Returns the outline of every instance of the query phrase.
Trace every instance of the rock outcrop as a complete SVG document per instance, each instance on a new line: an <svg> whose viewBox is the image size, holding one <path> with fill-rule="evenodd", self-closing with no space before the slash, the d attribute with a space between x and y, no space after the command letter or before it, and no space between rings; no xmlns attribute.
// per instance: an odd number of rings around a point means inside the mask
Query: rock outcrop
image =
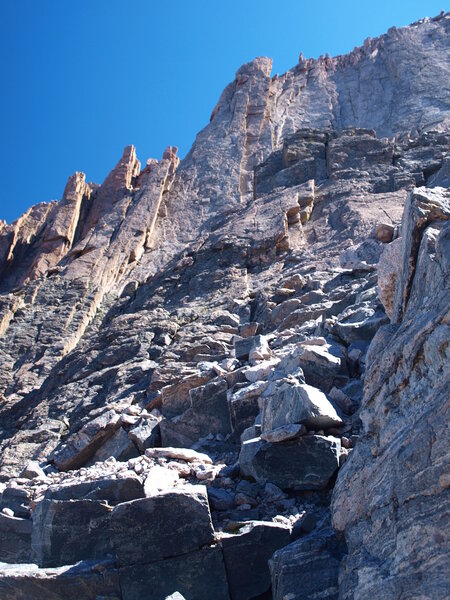
<svg viewBox="0 0 450 600"><path fill-rule="evenodd" d="M219 99L209 122L181 163L174 146L142 167L131 145L102 184L87 183L82 172L70 177L61 201L36 205L11 225L0 223L0 594L10 599L73 598L223 600L401 598L444 598L448 596L448 489L449 259L449 107L446 89L449 53L449 14L440 14L366 42L347 56L304 59L284 75L271 77L271 59L258 58L240 68Z"/></svg>

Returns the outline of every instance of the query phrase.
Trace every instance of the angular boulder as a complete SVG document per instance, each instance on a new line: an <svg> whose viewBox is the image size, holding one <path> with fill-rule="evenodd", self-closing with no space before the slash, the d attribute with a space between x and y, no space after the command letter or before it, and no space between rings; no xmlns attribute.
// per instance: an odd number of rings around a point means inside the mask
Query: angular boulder
<svg viewBox="0 0 450 600"><path fill-rule="evenodd" d="M290 540L291 530L287 525L278 523L253 521L243 527L235 534L222 533L220 537L229 584L231 600L248 600L268 591L271 584L268 562L274 552L288 544Z"/></svg>
<svg viewBox="0 0 450 600"><path fill-rule="evenodd" d="M342 421L334 408L323 392L318 389L307 384L300 383L297 378L291 376L270 383L267 389L262 396L262 432L266 433L288 424L302 424L309 428L317 430L341 425Z"/></svg>
<svg viewBox="0 0 450 600"><path fill-rule="evenodd" d="M130 475L126 477L113 479L107 477L90 481L84 481L62 485L56 485L50 486L46 492L45 497L48 500L55 500L64 501L85 499L88 500L103 500L113 505L144 497L144 490L141 482L137 475Z"/></svg>
<svg viewBox="0 0 450 600"><path fill-rule="evenodd" d="M2 565L0 572L0 597L4 600L65 600L99 600L103 598L110 600L122 600L118 572L111 562L100 562L86 561L72 565L42 569L33 564L11 565Z"/></svg>
<svg viewBox="0 0 450 600"><path fill-rule="evenodd" d="M7 563L25 563L31 561L31 544L32 522L30 519L24 519L0 513L0 561Z"/></svg>
<svg viewBox="0 0 450 600"><path fill-rule="evenodd" d="M120 566L154 562L192 552L214 541L214 531L212 525L207 494L205 486L188 486L166 491L150 497L121 504L115 507L111 520L111 538Z"/></svg>
<svg viewBox="0 0 450 600"><path fill-rule="evenodd" d="M41 567L54 567L71 564L84 560L90 560L103 559L112 554L112 549L109 532L109 525L112 508L107 503L93 500L83 500L61 501L44 499L38 504L33 516L32 547L33 560Z"/></svg>
<svg viewBox="0 0 450 600"><path fill-rule="evenodd" d="M239 460L242 474L253 478L260 483L271 482L282 489L305 490L320 490L325 488L339 466L340 440L332 436L306 435L290 441L275 443L263 442L260 437L243 443Z"/></svg>
<svg viewBox="0 0 450 600"><path fill-rule="evenodd" d="M314 532L305 537L298 540L275 552L269 563L272 580L272 596L274 600L315 600L319 598L323 600L339 600L339 585L338 578L341 561L346 551L345 543L337 539L331 527L328 527L318 532Z"/></svg>
<svg viewBox="0 0 450 600"><path fill-rule="evenodd" d="M178 591L185 599L206 600L230 600L228 586L221 548L217 545L204 547L192 552L157 562L125 566L120 569L120 583L123 600L160 600Z"/></svg>

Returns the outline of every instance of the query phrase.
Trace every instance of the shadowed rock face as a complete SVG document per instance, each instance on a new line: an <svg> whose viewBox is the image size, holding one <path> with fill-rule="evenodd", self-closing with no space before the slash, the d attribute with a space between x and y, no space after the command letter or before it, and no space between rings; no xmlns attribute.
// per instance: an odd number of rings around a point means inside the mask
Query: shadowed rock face
<svg viewBox="0 0 450 600"><path fill-rule="evenodd" d="M177 592L186 598L255 598L270 594L288 598L446 597L445 516L448 460L445 425L448 379L449 146L447 82L449 14L390 31L343 57L300 60L287 74L271 76L271 59L259 58L239 68L183 162L172 147L143 168L130 145L102 185L87 183L82 172L70 176L61 201L36 205L11 225L0 222L0 511L0 559L12 563L38 562L0 568L0 589L13 598L37 598L41 588L56 598L142 598L147 592L160 599ZM273 560L264 548L255 555L258 577L242 577L245 551L252 552L265 538ZM150 513L159 519L152 530Z"/></svg>
<svg viewBox="0 0 450 600"><path fill-rule="evenodd" d="M449 591L445 548L448 542L445 524L449 508L448 485L449 459L447 425L449 416L449 271L450 193L441 187L428 190L416 189L408 199L403 216L401 246L394 302L393 324L379 328L369 348L361 416L364 426L364 435L338 479L333 498L333 522L336 529L345 533L349 551L341 582L341 596L346 599L368 595L391 597L410 596L443 598Z"/></svg>

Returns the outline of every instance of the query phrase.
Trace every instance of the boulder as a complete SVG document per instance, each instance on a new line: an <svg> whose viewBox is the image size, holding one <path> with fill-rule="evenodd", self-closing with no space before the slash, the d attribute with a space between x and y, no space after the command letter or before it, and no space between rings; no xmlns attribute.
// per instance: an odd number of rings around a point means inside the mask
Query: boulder
<svg viewBox="0 0 450 600"><path fill-rule="evenodd" d="M76 433L60 448L54 452L53 459L55 464L59 470L65 471L78 468L87 463L94 455L99 448L112 436L119 426L119 416L112 409L91 420Z"/></svg>
<svg viewBox="0 0 450 600"><path fill-rule="evenodd" d="M161 448L155 448L147 449L145 455L151 458L165 458L184 461L189 463L194 462L199 462L207 464L212 464L212 459L207 454L198 452L195 450L187 448L178 448L165 447Z"/></svg>
<svg viewBox="0 0 450 600"><path fill-rule="evenodd" d="M311 429L321 429L338 426L343 423L336 411L323 392L316 388L299 382L295 377L290 376L277 381L271 382L262 397L262 433L267 433L282 426L289 424L302 424Z"/></svg>
<svg viewBox="0 0 450 600"><path fill-rule="evenodd" d="M40 466L38 462L34 461L30 461L22 472L20 473L20 477L29 479L40 478L44 478L45 474L43 470Z"/></svg>
<svg viewBox="0 0 450 600"><path fill-rule="evenodd" d="M170 490L166 490L150 497L121 504L115 507L111 520L111 538L120 566L153 562L195 551L201 547L214 541L214 534L211 519L206 488L202 486L187 486Z"/></svg>
<svg viewBox="0 0 450 600"><path fill-rule="evenodd" d="M33 559L40 567L54 567L73 564L79 561L103 559L112 554L112 548L110 540L109 527L112 508L106 502L86 499L79 500L63 501L43 499L37 506L33 515L32 544L32 553Z"/></svg>
<svg viewBox="0 0 450 600"><path fill-rule="evenodd" d="M119 477L117 478L107 477L90 481L82 481L66 484L53 485L48 488L45 494L45 499L62 501L79 500L83 499L88 500L101 500L106 501L111 505L113 505L144 497L144 490L141 482L137 475L130 474L126 477Z"/></svg>
<svg viewBox="0 0 450 600"><path fill-rule="evenodd" d="M16 517L25 518L29 518L31 514L30 508L31 496L31 492L23 487L9 486L3 490L0 500L0 511L6 508L11 509Z"/></svg>
<svg viewBox="0 0 450 600"><path fill-rule="evenodd" d="M163 446L191 446L201 438L211 433L216 434L227 435L231 433L231 428L227 394L228 388L226 380L222 378L217 378L201 387L190 389L190 397L191 407L181 415L168 420L164 420L160 422L161 439Z"/></svg>
<svg viewBox="0 0 450 600"><path fill-rule="evenodd" d="M31 519L24 519L0 513L0 561L7 563L26 563L31 561L31 545L32 523Z"/></svg>
<svg viewBox="0 0 450 600"><path fill-rule="evenodd" d="M244 372L245 377L249 382L254 383L259 382L257 381L265 380L278 364L281 360L277 358L273 358L268 360L262 361L251 367L247 368Z"/></svg>
<svg viewBox="0 0 450 600"><path fill-rule="evenodd" d="M337 321L332 328L332 332L340 338L348 345L356 341L363 340L370 341L381 326L386 324L390 321L380 306L370 306L367 302L350 306L337 317Z"/></svg>
<svg viewBox="0 0 450 600"><path fill-rule="evenodd" d="M123 600L160 600L171 594L176 590L186 599L205 600L229 600L228 586L221 547L217 545L203 547L195 551L161 561L142 564L136 564L120 568L120 584Z"/></svg>
<svg viewBox="0 0 450 600"><path fill-rule="evenodd" d="M395 232L395 226L391 224L385 223L377 223L374 228L371 235L376 239L383 243L387 244L393 241Z"/></svg>
<svg viewBox="0 0 450 600"><path fill-rule="evenodd" d="M234 495L227 491L221 488L209 487L207 489L209 503L212 510L216 510L223 511L230 510L234 505Z"/></svg>
<svg viewBox="0 0 450 600"><path fill-rule="evenodd" d="M269 562L272 581L272 596L274 600L314 600L318 598L325 600L339 600L339 583L338 578L341 561L346 552L345 543L337 539L331 527L327 527L317 532L314 532L298 540L275 552Z"/></svg>
<svg viewBox="0 0 450 600"><path fill-rule="evenodd" d="M272 353L269 346L268 342L267 337L260 335L254 337L254 342L249 353L249 361L252 366L271 357Z"/></svg>
<svg viewBox="0 0 450 600"><path fill-rule="evenodd" d="M339 439L331 436L307 435L292 440L278 443L269 443L257 438L243 443L239 459L241 471L244 476L252 477L260 483L271 482L282 489L305 490L319 490L324 489L338 468L341 444Z"/></svg>
<svg viewBox="0 0 450 600"><path fill-rule="evenodd" d="M254 421L260 410L259 405L259 400L262 394L269 384L265 381L258 381L250 385L241 388L232 394L229 401L231 421L233 432L240 434L247 428L253 425Z"/></svg>
<svg viewBox="0 0 450 600"><path fill-rule="evenodd" d="M297 438L298 437L307 433L307 430L305 426L300 424L288 424L269 431L265 433L262 433L260 437L265 441L275 443Z"/></svg>
<svg viewBox="0 0 450 600"><path fill-rule="evenodd" d="M89 466L98 462L102 462L111 457L115 458L118 461L124 462L140 455L136 446L130 438L124 428L120 427L100 447L95 453L90 460L86 462L86 466Z"/></svg>
<svg viewBox="0 0 450 600"><path fill-rule="evenodd" d="M306 383L321 389L322 391L327 392L332 388L334 379L338 376L341 370L342 358L331 354L327 346L311 345L302 345L298 353L298 363L303 372Z"/></svg>
<svg viewBox="0 0 450 600"><path fill-rule="evenodd" d="M249 354L252 348L254 342L255 336L249 336L241 339L237 337L234 340L234 346L235 356L237 360L243 361L248 360Z"/></svg>
<svg viewBox="0 0 450 600"><path fill-rule="evenodd" d="M159 425L159 419L150 416L139 420L138 422L128 433L129 438L134 442L142 454L147 448L156 446L160 440Z"/></svg>
<svg viewBox="0 0 450 600"><path fill-rule="evenodd" d="M98 600L102 599L115 600L122 600L118 572L112 562L84 561L73 565L63 566L56 568L39 568L36 564L8 565L2 565L0 571L0 597L4 600L41 600L45 599L58 600Z"/></svg>
<svg viewBox="0 0 450 600"><path fill-rule="evenodd" d="M240 528L238 532L233 534L221 533L220 538L223 551L225 566L227 574L231 600L247 600L258 596L268 591L271 585L271 580L268 562L274 552L288 544L290 540L291 530L288 525L278 523L253 521Z"/></svg>

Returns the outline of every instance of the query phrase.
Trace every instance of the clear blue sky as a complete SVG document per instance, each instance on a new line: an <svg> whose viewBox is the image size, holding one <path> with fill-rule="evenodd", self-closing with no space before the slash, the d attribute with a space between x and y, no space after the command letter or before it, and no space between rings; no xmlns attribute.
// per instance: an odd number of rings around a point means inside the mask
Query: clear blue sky
<svg viewBox="0 0 450 600"><path fill-rule="evenodd" d="M221 92L240 65L261 54L274 58L273 74L285 72L297 62L300 51L307 57L316 57L327 52L333 55L345 53L362 44L366 37L380 35L393 25L402 26L425 16L433 16L448 8L448 0L179 0L0 0L0 63L1 87L0 100L1 158L0 218L11 222L34 203L60 198L68 176L77 170L84 171L90 181L101 182L117 161L125 145L135 144L141 163L150 157L159 158L167 145L178 145L182 157L188 151L197 133L207 122Z"/></svg>

